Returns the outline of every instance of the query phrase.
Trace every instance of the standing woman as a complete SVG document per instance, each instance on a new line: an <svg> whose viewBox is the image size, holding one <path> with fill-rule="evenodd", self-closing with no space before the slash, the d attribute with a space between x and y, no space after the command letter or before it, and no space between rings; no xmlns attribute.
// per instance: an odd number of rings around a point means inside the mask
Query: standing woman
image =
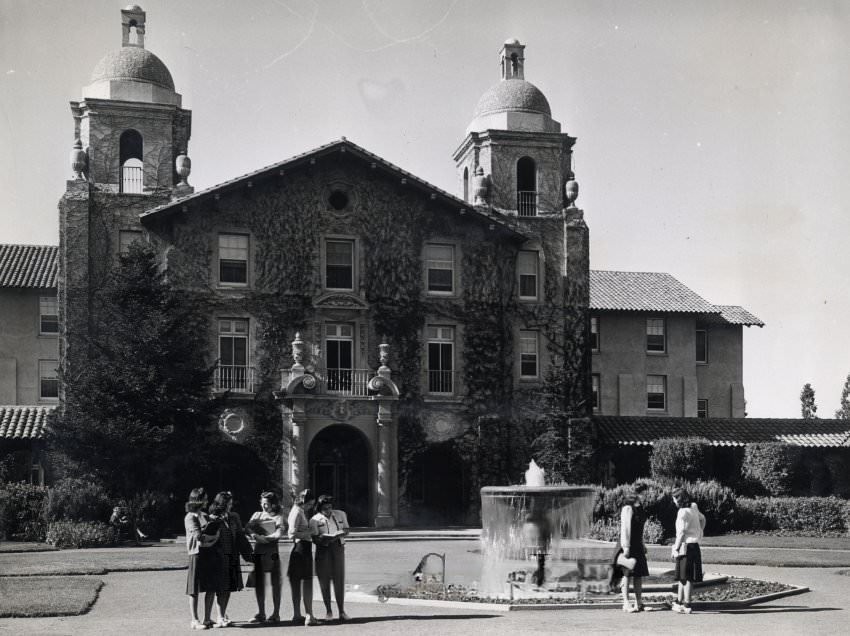
<svg viewBox="0 0 850 636"><path fill-rule="evenodd" d="M185 507L186 512L184 523L189 561L186 592L190 597L191 629L201 630L207 629L212 625L211 612L217 586L217 555L213 546L218 542L218 535L203 533L209 522L203 510L207 504L208 498L204 488L196 488L191 491ZM200 620L198 614L198 597L201 592L205 592L204 601L204 620Z"/></svg>
<svg viewBox="0 0 850 636"><path fill-rule="evenodd" d="M210 515L211 523L217 523L219 527L218 549L220 557L219 584L216 596L219 617L216 627L228 627L233 625L226 612L231 592L243 589L239 556L239 543L240 535L245 535L238 515L232 512L232 494L228 492L219 492L210 506Z"/></svg>
<svg viewBox="0 0 850 636"><path fill-rule="evenodd" d="M270 491L261 493L260 505L262 510L253 514L246 527L246 531L250 533L255 542L253 554L255 589L258 612L250 622L259 623L266 621L265 606L265 574L270 572L273 610L267 621L274 624L280 621L281 587L281 575L280 558L278 550L278 541L284 534L285 529L279 501L276 494Z"/></svg>
<svg viewBox="0 0 850 636"><path fill-rule="evenodd" d="M333 587L339 614L339 621L345 621L349 618L344 609L345 561L344 547L345 537L350 533L346 514L342 511L333 509L333 498L328 495L321 495L317 501L318 512L310 519L310 527L313 539L317 546L315 559L316 571L326 611L325 620L333 620L331 608L331 582Z"/></svg>
<svg viewBox="0 0 850 636"><path fill-rule="evenodd" d="M643 532L646 519L646 514L643 505L643 495L647 485L640 483L634 486L634 490L621 509L620 542L618 554L622 554L622 560L618 556L615 565L621 568L622 578L623 612L640 612L646 610L642 601L642 578L649 575L648 566L646 558L646 549L643 539ZM629 601L629 591L630 579L634 590L635 598L635 606L631 605Z"/></svg>
<svg viewBox="0 0 850 636"><path fill-rule="evenodd" d="M675 526L676 530L676 537L672 549L672 557L676 563L675 572L678 583L677 600L671 605L674 612L691 614L691 602L692 584L703 580L701 553L699 542L702 538L706 521L704 515L699 511L696 503L692 503L686 490L678 487L673 493L673 500L678 509Z"/></svg>
<svg viewBox="0 0 850 636"><path fill-rule="evenodd" d="M293 619L293 624L300 624L303 620L309 627L319 624L312 613L313 590L312 585L313 571L312 534L308 518L315 503L315 498L311 490L305 489L298 494L289 513L288 520L288 536L293 542L287 573L290 583L294 614ZM305 616L301 616L299 607L303 598Z"/></svg>

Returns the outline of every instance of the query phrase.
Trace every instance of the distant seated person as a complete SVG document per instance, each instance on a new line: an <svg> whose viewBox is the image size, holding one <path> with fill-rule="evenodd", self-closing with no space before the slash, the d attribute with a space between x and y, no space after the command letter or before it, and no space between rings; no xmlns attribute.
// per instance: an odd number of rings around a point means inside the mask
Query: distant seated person
<svg viewBox="0 0 850 636"><path fill-rule="evenodd" d="M138 545L140 539L146 538L146 535L136 528L133 522L129 516L125 507L121 506L115 506L109 521L110 525L116 530L116 542L132 541Z"/></svg>

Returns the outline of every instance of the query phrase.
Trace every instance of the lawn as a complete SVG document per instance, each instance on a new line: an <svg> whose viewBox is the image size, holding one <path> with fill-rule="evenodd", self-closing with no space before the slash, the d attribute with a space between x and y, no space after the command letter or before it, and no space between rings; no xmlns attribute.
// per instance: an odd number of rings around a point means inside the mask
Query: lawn
<svg viewBox="0 0 850 636"><path fill-rule="evenodd" d="M58 549L45 543L18 541L0 541L0 553L40 552L53 551Z"/></svg>
<svg viewBox="0 0 850 636"><path fill-rule="evenodd" d="M766 533L756 534L736 533L724 535L705 537L700 542L702 546L749 547L804 549L850 550L850 536L828 537L818 537L796 536Z"/></svg>
<svg viewBox="0 0 850 636"><path fill-rule="evenodd" d="M0 618L20 617L67 616L83 614L89 610L97 599L99 591L104 584L100 578L87 576L59 577L20 577L0 577Z"/></svg>
<svg viewBox="0 0 850 636"><path fill-rule="evenodd" d="M104 548L32 553L0 553L0 578L43 575L85 575L104 574L108 572L183 569L188 565L185 547L173 544L155 544L154 546L139 548Z"/></svg>

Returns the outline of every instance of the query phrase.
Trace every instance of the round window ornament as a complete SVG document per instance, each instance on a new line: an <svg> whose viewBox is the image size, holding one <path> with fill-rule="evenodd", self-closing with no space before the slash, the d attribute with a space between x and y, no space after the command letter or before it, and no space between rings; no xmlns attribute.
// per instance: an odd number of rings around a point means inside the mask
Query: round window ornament
<svg viewBox="0 0 850 636"><path fill-rule="evenodd" d="M226 410L221 414L219 421L219 426L222 431L231 437L234 438L245 430L245 418L240 414L230 410Z"/></svg>
<svg viewBox="0 0 850 636"><path fill-rule="evenodd" d="M328 201L331 208L336 211L343 211L349 206L349 198L347 193L341 190L337 189L330 194Z"/></svg>

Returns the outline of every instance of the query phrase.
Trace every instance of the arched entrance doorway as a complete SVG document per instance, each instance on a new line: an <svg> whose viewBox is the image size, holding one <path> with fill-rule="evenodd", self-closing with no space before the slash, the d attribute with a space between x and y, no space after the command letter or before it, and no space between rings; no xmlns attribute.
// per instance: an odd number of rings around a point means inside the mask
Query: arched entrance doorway
<svg viewBox="0 0 850 636"><path fill-rule="evenodd" d="M346 512L350 525L355 526L371 526L370 509L370 451L368 442L362 433L355 428L344 424L339 424L326 427L317 434L310 445L308 459L308 465L310 484L316 495L329 494L334 497L336 507Z"/></svg>

